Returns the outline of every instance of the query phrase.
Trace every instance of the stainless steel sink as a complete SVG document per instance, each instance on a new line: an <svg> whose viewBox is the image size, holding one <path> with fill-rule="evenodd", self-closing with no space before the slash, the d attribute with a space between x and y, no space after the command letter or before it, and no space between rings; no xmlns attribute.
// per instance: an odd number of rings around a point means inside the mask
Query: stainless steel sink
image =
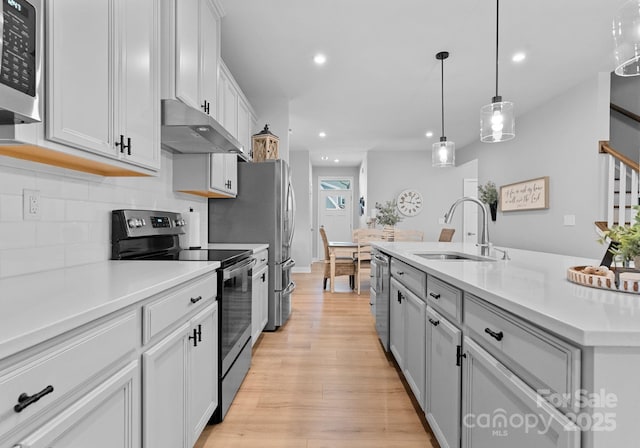
<svg viewBox="0 0 640 448"><path fill-rule="evenodd" d="M426 252L414 253L416 256L430 260L449 261L496 261L495 259L487 257L467 254L459 252L452 252L449 251L445 252Z"/></svg>

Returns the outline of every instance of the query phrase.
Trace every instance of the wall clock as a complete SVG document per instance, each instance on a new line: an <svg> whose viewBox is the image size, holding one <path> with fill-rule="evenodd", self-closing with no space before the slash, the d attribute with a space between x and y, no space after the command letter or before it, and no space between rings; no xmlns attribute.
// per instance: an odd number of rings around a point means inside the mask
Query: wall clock
<svg viewBox="0 0 640 448"><path fill-rule="evenodd" d="M408 189L403 191L398 195L397 200L397 208L403 215L408 216L415 216L421 212L423 205L423 199L421 194L416 190Z"/></svg>

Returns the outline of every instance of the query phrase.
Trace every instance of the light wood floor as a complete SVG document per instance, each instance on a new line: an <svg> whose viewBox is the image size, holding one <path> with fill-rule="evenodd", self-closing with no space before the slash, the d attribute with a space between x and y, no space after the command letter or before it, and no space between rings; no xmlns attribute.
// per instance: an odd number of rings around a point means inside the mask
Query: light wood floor
<svg viewBox="0 0 640 448"><path fill-rule="evenodd" d="M251 447L270 448L393 448L427 448L438 447L426 424L423 413L418 413L394 364L385 354L378 340L369 304L368 283L360 296L350 291L347 276L336 279L336 293L322 292L322 264L314 264L313 273L293 275L297 286L293 298L293 310L289 320L278 332L264 332L254 348L251 368L223 423L206 427L195 448Z"/></svg>

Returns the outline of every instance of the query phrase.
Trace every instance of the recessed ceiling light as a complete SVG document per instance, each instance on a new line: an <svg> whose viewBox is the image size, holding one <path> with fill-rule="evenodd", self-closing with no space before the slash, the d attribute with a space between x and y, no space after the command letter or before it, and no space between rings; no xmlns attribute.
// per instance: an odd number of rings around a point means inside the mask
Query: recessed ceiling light
<svg viewBox="0 0 640 448"><path fill-rule="evenodd" d="M526 58L526 54L523 52L518 52L513 55L512 60L514 62L521 62Z"/></svg>
<svg viewBox="0 0 640 448"><path fill-rule="evenodd" d="M336 163L339 163L339 159L334 159L335 164Z"/></svg>
<svg viewBox="0 0 640 448"><path fill-rule="evenodd" d="M427 131L429 132L426 132L425 136L428 138L431 138L433 136L433 132L431 131Z"/></svg>
<svg viewBox="0 0 640 448"><path fill-rule="evenodd" d="M326 56L323 54L316 54L313 59L315 64L318 65L324 65L326 62Z"/></svg>
<svg viewBox="0 0 640 448"><path fill-rule="evenodd" d="M325 161L329 159L328 156L322 156L321 159L323 161Z"/></svg>
<svg viewBox="0 0 640 448"><path fill-rule="evenodd" d="M318 136L321 138L322 138L326 137L326 133L324 131L320 131L322 132L319 132Z"/></svg>

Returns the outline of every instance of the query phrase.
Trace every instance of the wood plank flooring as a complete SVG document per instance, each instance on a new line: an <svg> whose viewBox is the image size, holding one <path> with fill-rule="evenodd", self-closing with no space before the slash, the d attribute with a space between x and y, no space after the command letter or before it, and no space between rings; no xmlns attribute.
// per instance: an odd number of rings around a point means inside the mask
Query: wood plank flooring
<svg viewBox="0 0 640 448"><path fill-rule="evenodd" d="M335 294L322 290L322 264L314 264L312 274L294 274L297 286L292 301L292 316L280 331L263 333L253 351L252 366L223 423L206 427L195 447L200 448L249 447L272 448L438 448L437 443L428 428L422 411L418 412L394 363L386 356L378 340L369 304L368 284L364 282L361 296L350 291L347 277L337 278Z"/></svg>

